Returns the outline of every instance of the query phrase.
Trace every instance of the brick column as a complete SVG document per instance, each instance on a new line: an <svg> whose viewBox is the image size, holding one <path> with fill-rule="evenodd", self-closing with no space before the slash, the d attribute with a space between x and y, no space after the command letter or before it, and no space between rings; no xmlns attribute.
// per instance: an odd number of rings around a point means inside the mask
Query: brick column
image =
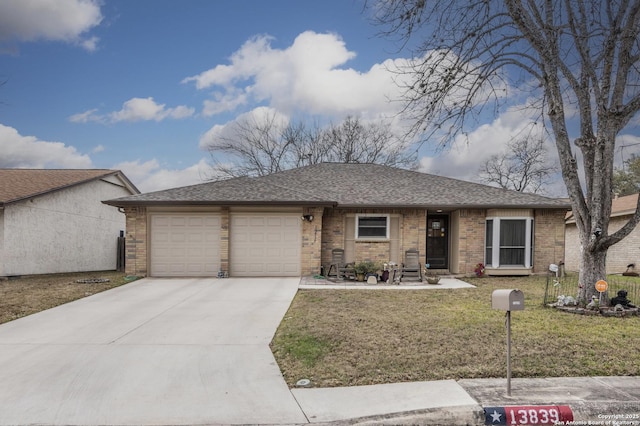
<svg viewBox="0 0 640 426"><path fill-rule="evenodd" d="M465 274L470 274L474 272L475 265L484 261L485 248L484 247L485 224L486 210L465 209L461 209L459 216L458 272Z"/></svg>
<svg viewBox="0 0 640 426"><path fill-rule="evenodd" d="M220 269L225 272L229 273L229 232L230 218L229 207L222 207L220 211L220 217L221 221L220 230Z"/></svg>
<svg viewBox="0 0 640 426"><path fill-rule="evenodd" d="M303 209L303 215L313 215L312 222L302 221L301 273L304 276L319 274L321 273L322 253L322 240L323 218L324 207L311 207Z"/></svg>
<svg viewBox="0 0 640 426"><path fill-rule="evenodd" d="M126 250L125 271L126 275L147 276L147 216L145 207L129 207L124 209L126 217Z"/></svg>

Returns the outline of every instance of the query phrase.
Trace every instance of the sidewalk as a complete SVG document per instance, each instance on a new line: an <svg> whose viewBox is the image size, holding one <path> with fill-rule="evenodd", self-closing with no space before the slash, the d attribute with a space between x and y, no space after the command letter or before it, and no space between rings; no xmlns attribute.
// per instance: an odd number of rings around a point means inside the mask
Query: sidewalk
<svg viewBox="0 0 640 426"><path fill-rule="evenodd" d="M306 276L301 278L299 289L324 289L369 290L419 290L442 289L475 288L476 287L455 277L441 277L439 284L431 284L415 281L411 281L383 284L385 283L369 284L362 282L343 280L332 281L322 277L317 278Z"/></svg>
<svg viewBox="0 0 640 426"><path fill-rule="evenodd" d="M510 398L506 394L506 379L465 379L458 381L417 382L342 388L312 389L292 389L293 394L311 424L349 425L387 425L396 424L427 425L510 425L523 406L568 406L574 420L543 423L536 413L537 424L640 425L640 376L629 377L595 377L512 379ZM508 418L500 407L519 407L509 411L512 417ZM485 415L486 407L492 408Z"/></svg>

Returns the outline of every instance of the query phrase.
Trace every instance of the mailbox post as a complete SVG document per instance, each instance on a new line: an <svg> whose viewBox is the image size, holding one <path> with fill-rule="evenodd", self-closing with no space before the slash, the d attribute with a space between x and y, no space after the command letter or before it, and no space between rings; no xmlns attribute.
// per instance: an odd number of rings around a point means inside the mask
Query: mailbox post
<svg viewBox="0 0 640 426"><path fill-rule="evenodd" d="M501 289L493 291L492 295L492 308L495 309L506 311L507 346L507 396L511 396L511 327L510 325L511 311L520 310L524 310L524 296L523 292L517 289Z"/></svg>

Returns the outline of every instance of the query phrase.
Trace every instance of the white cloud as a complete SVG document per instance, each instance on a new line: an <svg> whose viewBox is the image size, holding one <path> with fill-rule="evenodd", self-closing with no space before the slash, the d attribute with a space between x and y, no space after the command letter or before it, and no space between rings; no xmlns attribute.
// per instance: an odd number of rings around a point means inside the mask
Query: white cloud
<svg viewBox="0 0 640 426"><path fill-rule="evenodd" d="M478 181L478 172L481 166L493 155L501 154L506 148L507 143L513 139L526 136L538 137L545 134L541 124L535 120L537 112L533 110L520 106L511 108L499 116L491 123L482 125L469 134L467 138L459 137L455 140L450 148L432 157L422 157L420 161L420 169L425 172L470 181ZM557 152L553 141L546 139L549 160L557 159ZM559 195L565 192L562 181L558 181L556 186L547 190L549 195Z"/></svg>
<svg viewBox="0 0 640 426"><path fill-rule="evenodd" d="M182 105L172 108L166 108L166 104L157 104L152 97L146 98L133 98L123 103L122 109L108 114L98 114L97 109L93 109L80 113L75 114L69 117L70 122L81 123L93 122L106 123L108 122L113 123L125 121L127 122L150 121L161 121L165 119L183 119L194 115L196 109Z"/></svg>
<svg viewBox="0 0 640 426"><path fill-rule="evenodd" d="M11 127L0 124L0 150L2 154L0 157L0 167L5 168L92 168L92 162L89 156L78 153L74 147L68 146L60 142L50 142L40 140L33 136L23 136L19 134L17 130Z"/></svg>
<svg viewBox="0 0 640 426"><path fill-rule="evenodd" d="M102 17L99 0L2 0L0 4L0 42L45 40L62 41L76 44L90 51L96 50L98 37L86 37L86 33L102 21Z"/></svg>
<svg viewBox="0 0 640 426"><path fill-rule="evenodd" d="M97 145L92 151L92 153L99 153L105 151L105 147L102 145Z"/></svg>
<svg viewBox="0 0 640 426"><path fill-rule="evenodd" d="M112 168L120 170L136 185L141 192L148 192L203 183L209 177L210 171L210 167L204 158L197 163L184 169L163 169L156 159L153 159L145 162L139 160L123 162L116 165Z"/></svg>
<svg viewBox="0 0 640 426"><path fill-rule="evenodd" d="M103 122L104 120L102 116L96 114L97 109L91 109L82 113L78 113L73 115L69 117L69 121L76 123L99 122Z"/></svg>
<svg viewBox="0 0 640 426"><path fill-rule="evenodd" d="M272 38L268 36L258 36L248 41L230 57L230 64L222 64L196 75L184 79L183 83L194 83L197 89L213 89L212 97L204 103L203 115L213 115L252 103L264 103L286 114L297 112L339 117L349 114L372 116L394 113L397 106L389 103L389 98L397 98L398 89L388 68L394 64L392 60L375 65L365 72L343 67L347 62L355 57L355 53L347 49L343 40L337 34L322 34L309 31L299 34L291 46L284 49L275 49L271 46Z"/></svg>

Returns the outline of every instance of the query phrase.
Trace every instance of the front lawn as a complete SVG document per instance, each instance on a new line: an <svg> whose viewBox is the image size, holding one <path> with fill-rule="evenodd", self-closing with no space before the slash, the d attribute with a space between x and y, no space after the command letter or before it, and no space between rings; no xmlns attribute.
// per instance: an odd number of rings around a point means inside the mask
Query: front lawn
<svg viewBox="0 0 640 426"><path fill-rule="evenodd" d="M287 382L292 387L299 379L309 379L315 387L349 386L411 381L472 378L506 377L506 341L505 312L491 309L491 295L494 289L519 288L525 293L525 310L512 312L512 377L530 377L640 375L640 317L614 318L569 314L542 306L546 276L521 278L496 278L466 279L478 288L449 290L299 290L270 345Z"/></svg>
<svg viewBox="0 0 640 426"><path fill-rule="evenodd" d="M0 324L9 321L38 312L118 286L130 281L125 278L125 273L113 271L103 271L101 272L87 272L56 274L33 275L10 279L0 280ZM108 282L92 282L103 280L108 278Z"/></svg>

